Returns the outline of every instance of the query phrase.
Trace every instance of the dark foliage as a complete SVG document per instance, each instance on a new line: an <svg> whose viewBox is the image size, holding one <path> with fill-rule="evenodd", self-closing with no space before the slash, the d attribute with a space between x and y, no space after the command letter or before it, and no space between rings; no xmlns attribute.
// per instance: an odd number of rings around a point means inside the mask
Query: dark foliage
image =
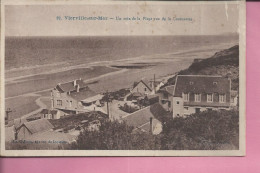
<svg viewBox="0 0 260 173"><path fill-rule="evenodd" d="M152 135L147 133L137 132L138 133L133 133L133 127L129 126L125 123L120 123L116 121L110 122L112 121L107 121L102 124L102 125L99 130L100 131L86 131L80 134L78 138L77 143L73 143L71 149L75 149L80 150L80 149L91 150L144 150L148 150L160 148L160 144L158 138L158 137Z"/></svg>
<svg viewBox="0 0 260 173"><path fill-rule="evenodd" d="M161 118L163 125L163 132L159 135L150 135L152 134L137 131L132 127L128 126L125 122L121 123L114 121L107 121L102 124L99 131L86 131L80 134L76 144L74 142L70 149L102 150L224 150L239 149L239 115L237 111L226 111L213 111L197 113L186 117L179 117L172 120L171 115Z"/></svg>
<svg viewBox="0 0 260 173"><path fill-rule="evenodd" d="M163 149L176 149L180 150L185 149L202 150L209 149L207 150L226 149L239 149L239 113L236 111L229 111L223 110L221 111L210 111L193 114L184 118L185 117L178 117L172 120L167 121L164 126L161 143Z"/></svg>

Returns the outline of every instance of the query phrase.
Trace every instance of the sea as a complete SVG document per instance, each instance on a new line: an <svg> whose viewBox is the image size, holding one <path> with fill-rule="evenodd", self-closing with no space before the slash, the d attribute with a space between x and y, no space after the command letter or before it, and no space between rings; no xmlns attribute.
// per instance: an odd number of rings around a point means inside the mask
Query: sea
<svg viewBox="0 0 260 173"><path fill-rule="evenodd" d="M192 36L87 36L45 37L26 37L22 36L18 37L5 37L5 72L6 78L18 77L33 74L40 74L50 70L54 71L63 68L71 68L71 67L84 64L89 65L93 64L97 65L100 63L112 62L120 60L127 60L138 57L145 56L149 58L150 55L167 54L171 53L176 55L192 51L205 51L231 47L239 42L239 36L236 34L227 34L223 35L214 35Z"/></svg>

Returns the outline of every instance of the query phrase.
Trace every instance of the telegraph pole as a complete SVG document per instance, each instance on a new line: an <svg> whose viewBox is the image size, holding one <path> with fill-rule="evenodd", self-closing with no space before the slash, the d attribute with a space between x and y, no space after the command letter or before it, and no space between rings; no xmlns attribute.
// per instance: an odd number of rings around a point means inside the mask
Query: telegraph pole
<svg viewBox="0 0 260 173"><path fill-rule="evenodd" d="M14 112L9 108L7 108L5 112L6 112L6 119L8 122L9 118L9 113Z"/></svg>
<svg viewBox="0 0 260 173"><path fill-rule="evenodd" d="M106 97L107 109L107 113L110 120L109 111L109 103L108 105L109 101L109 98L108 91L106 91Z"/></svg>

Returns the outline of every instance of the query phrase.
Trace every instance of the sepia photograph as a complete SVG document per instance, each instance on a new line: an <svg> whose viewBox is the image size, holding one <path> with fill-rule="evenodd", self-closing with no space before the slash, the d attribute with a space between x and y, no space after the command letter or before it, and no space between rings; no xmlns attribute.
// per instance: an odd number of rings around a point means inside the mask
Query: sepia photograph
<svg viewBox="0 0 260 173"><path fill-rule="evenodd" d="M6 156L241 156L245 155L245 17L244 1L224 2L191 2L187 3L175 2L110 2L53 4L49 3L19 4L2 4L2 29L1 88L1 155Z"/></svg>

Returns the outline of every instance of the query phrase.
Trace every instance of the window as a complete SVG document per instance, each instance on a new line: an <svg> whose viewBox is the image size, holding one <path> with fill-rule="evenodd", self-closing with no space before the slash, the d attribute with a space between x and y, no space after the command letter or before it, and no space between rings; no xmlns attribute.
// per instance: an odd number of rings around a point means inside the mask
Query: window
<svg viewBox="0 0 260 173"><path fill-rule="evenodd" d="M62 106L62 100L57 100L57 106Z"/></svg>
<svg viewBox="0 0 260 173"><path fill-rule="evenodd" d="M213 94L207 94L207 102L213 102Z"/></svg>
<svg viewBox="0 0 260 173"><path fill-rule="evenodd" d="M171 102L169 101L168 103L168 107L171 107Z"/></svg>
<svg viewBox="0 0 260 173"><path fill-rule="evenodd" d="M217 82L213 82L213 85L217 85Z"/></svg>
<svg viewBox="0 0 260 173"><path fill-rule="evenodd" d="M147 91L147 88L144 88L144 91Z"/></svg>
<svg viewBox="0 0 260 173"><path fill-rule="evenodd" d="M176 104L179 104L179 101L176 101Z"/></svg>
<svg viewBox="0 0 260 173"><path fill-rule="evenodd" d="M189 110L189 108L188 107L184 107L185 110Z"/></svg>
<svg viewBox="0 0 260 173"><path fill-rule="evenodd" d="M189 94L187 93L188 94L183 93L183 98L185 102L189 101Z"/></svg>
<svg viewBox="0 0 260 173"><path fill-rule="evenodd" d="M195 83L191 81L190 80L190 85L193 85Z"/></svg>
<svg viewBox="0 0 260 173"><path fill-rule="evenodd" d="M219 102L221 103L225 103L226 99L226 98L225 94L221 94L220 96L219 94Z"/></svg>
<svg viewBox="0 0 260 173"><path fill-rule="evenodd" d="M200 102L201 100L201 94L195 94L195 102Z"/></svg>
<svg viewBox="0 0 260 173"><path fill-rule="evenodd" d="M207 108L208 111L212 111L214 109L210 108Z"/></svg>
<svg viewBox="0 0 260 173"><path fill-rule="evenodd" d="M72 101L70 101L69 106L72 107Z"/></svg>

